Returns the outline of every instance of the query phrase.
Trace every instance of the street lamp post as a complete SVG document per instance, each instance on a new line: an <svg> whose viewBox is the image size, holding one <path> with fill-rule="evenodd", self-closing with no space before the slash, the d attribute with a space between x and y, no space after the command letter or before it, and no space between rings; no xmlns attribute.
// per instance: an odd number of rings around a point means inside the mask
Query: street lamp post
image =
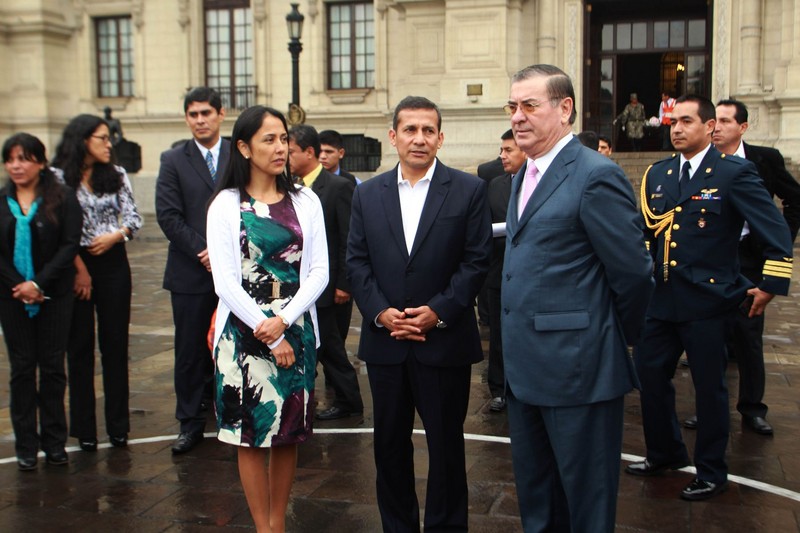
<svg viewBox="0 0 800 533"><path fill-rule="evenodd" d="M298 10L298 3L291 3L291 11L286 17L287 28L290 40L288 45L288 49L292 57L292 102L290 103L288 117L289 122L293 124L300 124L304 122L305 118L305 113L300 106L299 65L299 56L302 50L302 45L301 40L304 17Z"/></svg>

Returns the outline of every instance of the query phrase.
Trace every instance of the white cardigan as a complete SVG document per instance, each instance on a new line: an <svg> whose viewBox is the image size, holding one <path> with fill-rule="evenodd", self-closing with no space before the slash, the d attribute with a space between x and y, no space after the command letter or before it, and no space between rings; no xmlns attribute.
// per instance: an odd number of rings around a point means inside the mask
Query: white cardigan
<svg viewBox="0 0 800 533"><path fill-rule="evenodd" d="M240 242L240 196L237 189L226 189L218 194L209 207L207 218L207 244L215 290L219 298L215 326L215 347L231 312L254 330L258 324L266 318L259 306L242 287L242 264ZM303 235L303 243L299 277L300 288L280 314L292 324L307 310L311 313L316 340L316 347L320 347L315 302L326 287L329 279L327 241L321 204L317 195L307 188L300 188L298 194L290 194ZM268 346L275 349L284 336Z"/></svg>

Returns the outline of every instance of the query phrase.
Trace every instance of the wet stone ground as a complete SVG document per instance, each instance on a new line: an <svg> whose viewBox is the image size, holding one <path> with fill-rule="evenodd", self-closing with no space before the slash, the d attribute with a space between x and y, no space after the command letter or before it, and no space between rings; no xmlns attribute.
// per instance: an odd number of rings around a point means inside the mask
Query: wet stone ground
<svg viewBox="0 0 800 533"><path fill-rule="evenodd" d="M169 295L160 288L167 244L152 220L141 237L128 245L135 286L130 343L131 423L130 446L125 449L109 448L102 423L102 385L98 374L96 382L101 445L96 453L80 452L74 439L69 440L70 466L53 468L41 462L34 472L17 471L9 413L8 366L4 343L0 343L0 532L225 532L254 530L238 478L235 449L209 438L186 455L172 457L170 446L179 428L174 416L172 322ZM677 498L680 491L693 477L689 471L674 472L659 478L637 478L621 474L617 520L617 531L710 532L791 532L800 530L800 303L800 284L795 283L792 297L776 299L769 307L766 340L768 421L776 428L774 437L759 436L742 427L732 400L728 457L732 476L739 476L726 493L708 502L688 503ZM355 315L347 342L365 400L364 417L316 424L313 440L300 447L298 470L289 509L288 530L294 533L315 532L367 533L381 531L374 489L371 398L364 365L356 358L360 317ZM511 462L506 415L488 412L489 393L485 384L486 362L473 366L470 406L465 428L467 436L467 466L470 491L470 530L474 532L521 532ZM627 397L622 467L645 453L637 392ZM688 368L678 367L675 378L680 418L693 414L694 395ZM414 435L417 494L424 505L427 459L424 434ZM333 398L319 377L316 395L323 409ZM738 386L737 366L730 364L727 379L734 396ZM206 435L213 438L214 422L210 413ZM693 447L694 433L684 430L687 445ZM487 347L488 330L481 332Z"/></svg>

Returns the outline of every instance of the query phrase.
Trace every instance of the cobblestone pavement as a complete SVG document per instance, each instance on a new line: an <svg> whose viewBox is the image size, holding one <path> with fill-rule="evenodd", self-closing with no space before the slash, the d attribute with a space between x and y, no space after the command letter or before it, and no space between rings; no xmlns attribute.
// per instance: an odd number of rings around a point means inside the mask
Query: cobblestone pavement
<svg viewBox="0 0 800 533"><path fill-rule="evenodd" d="M151 219L142 236L128 246L134 281L130 363L132 428L128 449L110 448L100 425L101 448L95 453L80 452L74 439L69 440L70 464L65 468L41 464L36 472L17 471L8 408L8 362L3 343L0 353L0 532L197 532L254 530L237 476L235 449L209 438L187 455L172 457L169 447L179 428L174 418L172 323L168 293L160 289L167 244ZM741 428L734 400L731 404L732 425L728 454L731 474L737 476L728 492L708 502L687 503L677 497L693 475L687 471L646 479L621 475L617 522L617 531L743 531L799 531L800 513L800 411L798 404L800 388L800 285L796 284L793 297L776 299L768 310L766 343L768 419L775 428L775 437L763 437ZM374 487L371 399L364 366L353 356L365 401L365 417L316 424L314 439L300 447L299 466L290 504L288 527L291 532L380 532ZM466 424L468 477L470 486L470 530L474 532L520 532L505 414L489 413L485 362L473 367L471 398ZM622 467L645 453L637 392L627 397ZM692 415L694 396L688 369L679 367L675 376L679 417ZM415 435L417 492L424 504L427 459L423 434ZM347 345L351 355L357 350L359 317L355 315ZM332 399L319 379L316 393L323 408ZM737 391L737 367L729 365L730 390ZM102 384L97 376L98 405L102 406ZM214 423L210 415L206 434L213 437ZM691 448L694 434L685 430L685 439Z"/></svg>

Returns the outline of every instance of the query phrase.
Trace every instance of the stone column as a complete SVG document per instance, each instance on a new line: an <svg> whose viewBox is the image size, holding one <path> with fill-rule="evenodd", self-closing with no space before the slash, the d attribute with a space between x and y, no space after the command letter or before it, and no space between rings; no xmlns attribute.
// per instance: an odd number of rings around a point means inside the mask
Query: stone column
<svg viewBox="0 0 800 533"><path fill-rule="evenodd" d="M538 63L552 64L556 64L556 50L557 40L556 36L557 26L556 22L557 18L557 11L558 7L555 0L539 0L537 50L538 48Z"/></svg>
<svg viewBox="0 0 800 533"><path fill-rule="evenodd" d="M743 0L740 5L739 22L740 29L739 34L740 40L739 69L740 73L737 93L742 94L748 94L761 91L761 74L762 64L761 60L762 46L762 6L760 0Z"/></svg>

